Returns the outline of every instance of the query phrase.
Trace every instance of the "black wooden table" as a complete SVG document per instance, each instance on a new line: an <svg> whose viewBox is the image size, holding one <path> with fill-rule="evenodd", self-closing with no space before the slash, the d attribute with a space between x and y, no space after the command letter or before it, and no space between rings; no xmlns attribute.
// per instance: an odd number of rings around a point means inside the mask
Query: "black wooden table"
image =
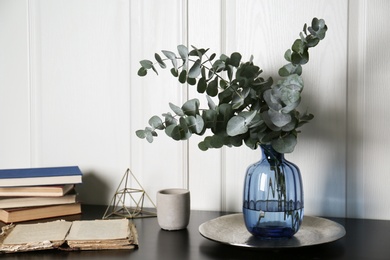
<svg viewBox="0 0 390 260"><path fill-rule="evenodd" d="M335 218L329 218L345 227L347 233L345 237L330 243L308 247L272 250L257 250L226 245L211 241L201 236L198 230L199 225L209 220L227 214L222 212L206 211L191 211L190 223L187 229L180 231L164 231L159 228L156 217L133 220L137 228L139 239L139 249L128 251L115 250L99 251L66 252L56 250L22 253L0 255L0 259L37 259L41 260L58 258L75 259L109 259L154 260L152 259L171 260L192 259L196 260L207 259L344 259L348 260L365 259L369 260L390 259L390 221ZM83 205L82 219L101 219L106 209L104 206Z"/></svg>

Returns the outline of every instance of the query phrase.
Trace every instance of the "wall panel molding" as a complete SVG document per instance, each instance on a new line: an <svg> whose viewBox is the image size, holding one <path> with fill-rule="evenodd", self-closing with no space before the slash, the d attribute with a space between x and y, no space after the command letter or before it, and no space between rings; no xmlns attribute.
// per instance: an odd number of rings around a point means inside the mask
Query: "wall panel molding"
<svg viewBox="0 0 390 260"><path fill-rule="evenodd" d="M367 18L367 0L360 0L358 1L350 2L349 9L349 29L348 70L348 126L347 167L347 209L347 217L360 217L364 216L364 198L363 194L364 188L364 166L365 162L364 157L365 146L364 141L364 120L361 120L362 115L365 116L365 88L366 44L367 34L366 30Z"/></svg>
<svg viewBox="0 0 390 260"><path fill-rule="evenodd" d="M38 119L39 109L38 107L40 103L39 96L40 98L40 88L41 82L40 77L41 51L38 38L40 33L38 30L40 28L39 21L39 6L40 2L33 0L28 0L28 52L29 80L30 116L30 142L31 146L30 150L31 158L31 167L37 167L40 161L39 144L40 137L39 133Z"/></svg>

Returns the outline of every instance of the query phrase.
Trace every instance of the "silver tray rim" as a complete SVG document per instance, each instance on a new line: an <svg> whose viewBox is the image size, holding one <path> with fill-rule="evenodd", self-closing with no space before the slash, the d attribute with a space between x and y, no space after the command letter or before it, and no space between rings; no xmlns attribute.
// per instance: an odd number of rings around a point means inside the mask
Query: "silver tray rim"
<svg viewBox="0 0 390 260"><path fill-rule="evenodd" d="M292 248L310 246L328 243L335 241L345 236L346 232L345 228L340 224L328 219L314 216L304 216L300 229L292 238L260 238L252 236L246 229L242 213L238 213L221 216L205 222L199 226L199 231L202 236L212 241L233 246L257 249L267 249Z"/></svg>

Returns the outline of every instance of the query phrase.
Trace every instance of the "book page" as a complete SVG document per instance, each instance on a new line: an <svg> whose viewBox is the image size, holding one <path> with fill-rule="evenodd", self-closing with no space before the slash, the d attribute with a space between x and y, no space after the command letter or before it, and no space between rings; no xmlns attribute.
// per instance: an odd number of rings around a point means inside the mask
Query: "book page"
<svg viewBox="0 0 390 260"><path fill-rule="evenodd" d="M121 239L128 238L129 232L129 220L125 219L113 219L111 220L103 220L81 221L74 221L70 231L66 239L67 240L104 240Z"/></svg>
<svg viewBox="0 0 390 260"><path fill-rule="evenodd" d="M63 241L65 238L73 222L71 222L61 220L44 223L30 224L17 224L3 242L4 245L10 245L32 243L37 243L45 241Z"/></svg>

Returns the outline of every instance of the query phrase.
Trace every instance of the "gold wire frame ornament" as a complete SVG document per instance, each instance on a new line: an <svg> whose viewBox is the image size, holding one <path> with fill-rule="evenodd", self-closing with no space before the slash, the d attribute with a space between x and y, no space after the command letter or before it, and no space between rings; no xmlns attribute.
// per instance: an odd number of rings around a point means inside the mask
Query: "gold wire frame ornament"
<svg viewBox="0 0 390 260"><path fill-rule="evenodd" d="M123 176L121 181L114 195L103 216L103 220L111 217L134 218L138 218L153 217L157 216L156 213L156 206L141 185L129 168L128 168ZM150 211L143 208L145 197L146 196L153 205L155 211ZM130 188L128 186L129 177L133 178L137 183L140 189ZM126 199L130 199L130 203L134 203L136 205L134 207L126 206ZM134 196L140 194L138 199ZM121 189L123 183L125 187Z"/></svg>

